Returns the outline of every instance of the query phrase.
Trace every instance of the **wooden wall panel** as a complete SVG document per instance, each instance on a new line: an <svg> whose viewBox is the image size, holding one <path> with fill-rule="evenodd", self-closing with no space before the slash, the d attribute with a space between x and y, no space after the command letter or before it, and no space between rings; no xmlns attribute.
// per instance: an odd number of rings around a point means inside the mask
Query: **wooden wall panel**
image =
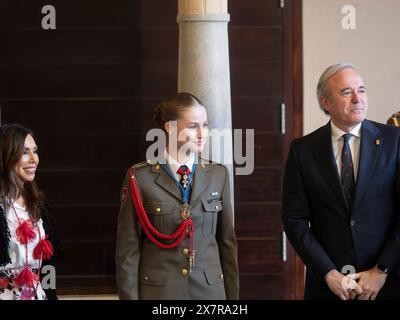
<svg viewBox="0 0 400 320"><path fill-rule="evenodd" d="M279 28L282 22L281 17L282 15L282 11L279 5L279 0L267 0L263 1L255 0L228 0L228 10L231 16L231 20L230 24L234 26L270 26L275 28Z"/></svg>
<svg viewBox="0 0 400 320"><path fill-rule="evenodd" d="M62 290L63 294L70 295L84 295L103 294L107 295L115 291L115 277L106 275L97 275L93 276L83 275L78 276L74 275L61 275L57 277L57 287L63 288ZM82 286L83 283L86 286Z"/></svg>
<svg viewBox="0 0 400 320"><path fill-rule="evenodd" d="M142 26L143 27L158 27L163 28L176 26L177 3L169 0L138 0L134 1L130 0L101 1L91 0L52 0L50 4L48 0L33 0L29 1L21 0L3 0L1 3L0 18L0 28L40 28L40 23L43 16L40 9L45 5L51 4L57 9L57 26L60 28L112 28L122 28Z"/></svg>
<svg viewBox="0 0 400 320"><path fill-rule="evenodd" d="M262 238L267 236L279 239L281 235L282 228L280 218L280 214L281 208L280 203L268 202L248 202L244 203L235 203L235 224L237 227L237 238ZM251 220L251 223L247 222Z"/></svg>
<svg viewBox="0 0 400 320"><path fill-rule="evenodd" d="M92 134L125 134L129 135L145 133L149 129L154 127L153 116L153 109L159 102L158 98L143 99L143 98L130 98L109 99L107 100L99 98L90 100L71 99L57 100L52 99L46 100L39 100L7 101L3 103L2 115L4 119L17 119L28 126L35 128L35 133L41 135L52 135L73 134L77 135ZM51 115L51 121L47 121L45 126L36 127L36 123L44 121L44 115Z"/></svg>
<svg viewBox="0 0 400 320"><path fill-rule="evenodd" d="M254 300L266 299L273 300L277 300L284 299L285 292L285 288L282 284L284 280L283 274L271 274L261 273L263 274L251 273L247 274L243 272L240 277L241 289L241 296L243 299Z"/></svg>
<svg viewBox="0 0 400 320"><path fill-rule="evenodd" d="M50 64L37 66L33 65L12 65L0 66L0 95L4 100L27 99L62 98L78 97L82 98L91 97L148 97L167 96L176 90L177 74L176 76L177 63L156 63L142 64L136 63L134 64L86 64L66 65Z"/></svg>
<svg viewBox="0 0 400 320"><path fill-rule="evenodd" d="M69 225L71 221L80 221L76 223L72 229L59 228L58 235L65 241L82 241L86 242L95 240L96 239L105 239L111 242L115 242L115 233L117 222L117 216L119 211L119 207L115 201L113 201L109 206L98 204L91 205L87 204L84 206L80 204L75 204L60 205L52 207L54 212L53 215L59 225ZM119 195L114 195L114 200Z"/></svg>
<svg viewBox="0 0 400 320"><path fill-rule="evenodd" d="M293 253L289 248L288 254L289 260L283 262L282 252L281 193L284 163L288 146L293 136L292 127L293 97L292 54L294 50L291 36L293 31L292 1L285 1L285 8L280 8L280 1L271 0L261 1L253 0L247 1L229 0L229 10L231 15L230 32L233 126L237 128L255 128L255 147L254 151L255 169L251 176L235 176L235 202L236 226L239 242L239 258L241 270L241 298L250 299L273 299L292 298L294 294L295 273L294 269L295 263L291 258ZM281 103L286 104L286 135L281 132ZM302 26L297 24L297 28Z"/></svg>
<svg viewBox="0 0 400 320"><path fill-rule="evenodd" d="M41 141L40 146L40 154L43 159L41 163L41 170L49 171L60 170L68 170L72 169L92 171L107 170L114 168L119 168L124 164L123 160L136 157L136 150L140 150L146 147L144 135L129 135L113 134L111 133L106 135L100 135L96 134L90 135L64 135L60 136L54 135L50 136L38 135L38 141Z"/></svg>
<svg viewBox="0 0 400 320"><path fill-rule="evenodd" d="M110 171L100 170L86 171L82 170L67 170L63 171L59 170L50 171L38 170L38 175L37 180L45 189L48 200L52 206L69 205L77 206L81 205L83 207L87 205L106 206L119 204L120 187L126 172L125 169L112 168ZM71 220L69 227L73 228L74 221ZM103 213L107 210L105 209Z"/></svg>
<svg viewBox="0 0 400 320"><path fill-rule="evenodd" d="M281 64L276 63L253 61L255 62L231 62L231 87L233 96L257 96L280 97L282 93L282 81Z"/></svg>
<svg viewBox="0 0 400 320"><path fill-rule="evenodd" d="M0 29L0 36L3 50L0 51L0 64L12 64L19 63L23 65L47 65L50 61L54 64L102 64L124 64L148 62L176 62L178 55L178 27L169 29L139 28L117 29L62 29L45 32L40 29ZM167 50L164 48L172 48Z"/></svg>
<svg viewBox="0 0 400 320"><path fill-rule="evenodd" d="M115 254L115 246L114 242L98 239L100 240L80 241L63 241L64 257L63 263L60 263L57 269L58 273L71 276L75 275L84 276L111 275L115 274L115 268L114 264ZM83 282L81 286L86 286Z"/></svg>
<svg viewBox="0 0 400 320"><path fill-rule="evenodd" d="M229 30L230 58L231 62L246 61L256 61L281 62L282 58L282 49L281 44L282 34L280 28L258 27L250 27L244 28L232 26Z"/></svg>
<svg viewBox="0 0 400 320"><path fill-rule="evenodd" d="M281 261L281 250L279 241L273 238L269 239L261 239L251 238L239 239L238 242L238 255L241 257L239 261L239 267L241 273L274 273L283 273L283 264Z"/></svg>
<svg viewBox="0 0 400 320"><path fill-rule="evenodd" d="M238 203L247 202L281 202L281 182L283 170L281 168L273 169L261 169L255 168L254 173L250 176L235 176L235 199ZM249 218L248 222L251 226L252 220Z"/></svg>
<svg viewBox="0 0 400 320"><path fill-rule="evenodd" d="M279 133L281 128L280 121L280 115L281 99L278 97L268 97L258 96L256 97L233 97L232 102L232 119L235 129L255 129L257 133Z"/></svg>

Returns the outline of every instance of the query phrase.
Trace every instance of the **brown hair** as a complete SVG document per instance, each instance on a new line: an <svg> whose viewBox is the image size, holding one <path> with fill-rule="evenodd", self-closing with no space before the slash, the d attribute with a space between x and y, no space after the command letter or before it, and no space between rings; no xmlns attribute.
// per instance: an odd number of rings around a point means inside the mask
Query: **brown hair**
<svg viewBox="0 0 400 320"><path fill-rule="evenodd" d="M44 203L44 195L39 189L35 181L22 181L13 170L14 166L19 162L23 155L25 144L25 140L28 135L34 137L34 133L30 130L18 124L1 125L0 132L0 195L6 207L5 196L15 200L21 195L24 199L26 208L32 219L36 221L40 219Z"/></svg>
<svg viewBox="0 0 400 320"><path fill-rule="evenodd" d="M164 126L166 122L178 120L182 112L187 108L195 106L204 106L200 99L190 93L182 92L183 93L178 93L164 101L154 108L154 120L161 129L165 130Z"/></svg>

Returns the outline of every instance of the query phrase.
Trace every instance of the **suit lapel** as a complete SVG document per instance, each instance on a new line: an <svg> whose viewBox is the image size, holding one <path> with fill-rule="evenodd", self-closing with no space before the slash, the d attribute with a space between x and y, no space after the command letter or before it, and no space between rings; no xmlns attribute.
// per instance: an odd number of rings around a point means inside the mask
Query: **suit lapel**
<svg viewBox="0 0 400 320"><path fill-rule="evenodd" d="M193 179L193 187L191 191L190 199L189 203L192 205L198 198L208 186L211 182L212 181L212 177L210 174L210 169L211 165L209 165L197 164Z"/></svg>
<svg viewBox="0 0 400 320"><path fill-rule="evenodd" d="M328 184L344 208L349 209L348 205L343 195L342 188L340 183L340 179L336 162L334 157L332 143L331 130L330 121L326 126L322 128L319 135L316 137L315 142L312 148L316 162L318 166L322 176L324 176Z"/></svg>
<svg viewBox="0 0 400 320"><path fill-rule="evenodd" d="M380 151L382 147L383 140L380 136L380 133L377 127L373 125L370 121L366 120L362 123L361 132L361 139L359 161L358 171L357 176L355 197L354 204L354 208L355 210L360 201L364 193L375 167L378 156ZM379 139L380 143L378 144L375 142Z"/></svg>
<svg viewBox="0 0 400 320"><path fill-rule="evenodd" d="M152 166L152 170L157 176L155 180L155 181L158 185L180 201L182 201L181 197L181 193L176 183L168 174L162 167L160 164L158 164Z"/></svg>

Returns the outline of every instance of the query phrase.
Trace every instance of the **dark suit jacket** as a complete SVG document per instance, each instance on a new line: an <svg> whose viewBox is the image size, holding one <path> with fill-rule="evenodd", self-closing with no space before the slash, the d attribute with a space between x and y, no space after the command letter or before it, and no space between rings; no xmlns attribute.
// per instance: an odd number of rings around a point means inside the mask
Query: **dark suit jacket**
<svg viewBox="0 0 400 320"><path fill-rule="evenodd" d="M130 179L129 171L123 183L123 199L120 209L118 223L116 257L117 283L120 299L209 299L213 300L226 299L239 299L239 277L237 259L237 246L233 222L233 213L230 202L229 175L225 167L218 164L198 165L195 170L189 204L191 211L190 215L194 224L194 235L196 255L193 271L187 274L182 274L183 269L188 270L188 257L183 250L189 247L189 240L186 236L178 247L171 249L161 249L152 243L145 235L140 225L131 196ZM160 165L143 163L136 166L136 176L145 209L152 224L161 233L172 234L183 220L181 193L176 183Z"/></svg>
<svg viewBox="0 0 400 320"><path fill-rule="evenodd" d="M340 271L347 266L354 266L356 272L365 271L380 263L388 267L390 272L385 285L377 297L386 299L400 297L398 281L400 250L400 156L399 151L400 129L365 120L362 124L359 162L354 206L351 212L343 195L332 147L330 123L306 136L293 141L287 161L283 189L283 222L287 236L307 267L305 299L327 299L336 298L325 283L323 276L332 269Z"/></svg>

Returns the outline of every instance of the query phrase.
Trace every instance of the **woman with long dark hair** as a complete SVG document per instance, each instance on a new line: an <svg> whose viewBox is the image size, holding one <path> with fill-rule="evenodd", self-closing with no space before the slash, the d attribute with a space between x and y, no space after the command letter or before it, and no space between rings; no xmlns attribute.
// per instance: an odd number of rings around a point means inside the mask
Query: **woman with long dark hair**
<svg viewBox="0 0 400 320"><path fill-rule="evenodd" d="M17 124L0 126L0 300L33 300L56 299L55 288L43 287L41 283L41 267L45 264L54 264L60 249L59 244L54 234L44 196L35 182L36 171L39 163L38 150L32 131Z"/></svg>

